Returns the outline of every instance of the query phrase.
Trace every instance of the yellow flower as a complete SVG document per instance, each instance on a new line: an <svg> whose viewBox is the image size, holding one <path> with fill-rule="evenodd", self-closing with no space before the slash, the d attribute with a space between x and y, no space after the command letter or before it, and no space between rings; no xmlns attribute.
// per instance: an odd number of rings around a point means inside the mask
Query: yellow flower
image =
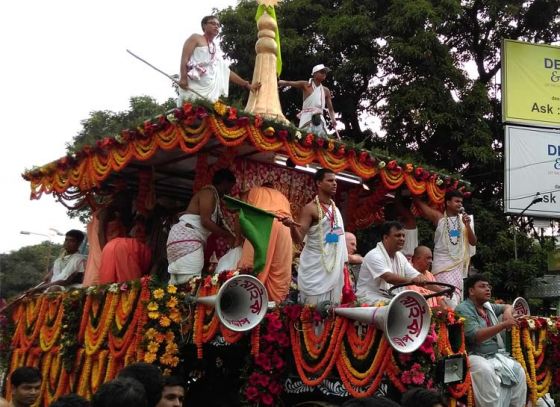
<svg viewBox="0 0 560 407"><path fill-rule="evenodd" d="M148 317L151 319L158 319L160 315L159 312L155 311L148 313Z"/></svg>
<svg viewBox="0 0 560 407"><path fill-rule="evenodd" d="M157 352L159 349L159 343L152 341L148 344L147 350L151 353L157 353Z"/></svg>
<svg viewBox="0 0 560 407"><path fill-rule="evenodd" d="M181 321L181 315L178 310L173 310L169 313L169 317L171 320L172 321L176 323L180 323Z"/></svg>
<svg viewBox="0 0 560 407"><path fill-rule="evenodd" d="M171 294L175 294L177 292L177 288L176 286L171 284L172 285L168 285L167 290L168 293Z"/></svg>
<svg viewBox="0 0 560 407"><path fill-rule="evenodd" d="M162 299L165 294L164 290L160 288L154 290L152 294L155 299Z"/></svg>
<svg viewBox="0 0 560 407"><path fill-rule="evenodd" d="M171 342L175 339L175 333L174 335L173 331L167 331L165 335L165 337L166 341Z"/></svg>
<svg viewBox="0 0 560 407"><path fill-rule="evenodd" d="M157 332L154 328L150 328L146 331L145 336L145 337L149 339L153 339L155 336Z"/></svg>
<svg viewBox="0 0 560 407"><path fill-rule="evenodd" d="M175 308L177 306L178 302L178 300L176 296L172 296L167 302L167 307L171 308Z"/></svg>
<svg viewBox="0 0 560 407"><path fill-rule="evenodd" d="M171 358L171 363L169 363L170 366L175 367L177 366L179 362L179 358L176 356L175 356Z"/></svg>
<svg viewBox="0 0 560 407"><path fill-rule="evenodd" d="M171 342L167 344L165 348L166 353L174 354L178 352L178 347L176 343L172 342Z"/></svg>
<svg viewBox="0 0 560 407"><path fill-rule="evenodd" d="M152 301L148 304L147 309L150 311L157 311L159 306L158 305L158 304Z"/></svg>
<svg viewBox="0 0 560 407"><path fill-rule="evenodd" d="M165 316L161 316L159 320L159 324L163 327L168 327L170 325L171 321L168 317L164 315Z"/></svg>
<svg viewBox="0 0 560 407"><path fill-rule="evenodd" d="M222 102L220 101L218 101L214 103L213 107L216 113L217 113L222 116L225 115L227 106Z"/></svg>
<svg viewBox="0 0 560 407"><path fill-rule="evenodd" d="M144 362L148 363L152 363L156 360L157 356L155 353L146 353L144 356Z"/></svg>

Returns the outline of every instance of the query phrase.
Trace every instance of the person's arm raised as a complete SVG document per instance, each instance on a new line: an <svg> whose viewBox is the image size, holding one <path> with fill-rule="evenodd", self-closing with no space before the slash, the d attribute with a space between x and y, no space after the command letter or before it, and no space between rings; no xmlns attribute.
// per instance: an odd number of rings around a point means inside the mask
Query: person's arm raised
<svg viewBox="0 0 560 407"><path fill-rule="evenodd" d="M248 89L250 91L254 91L252 92L259 90L261 86L261 83L259 82L253 84L250 82L241 78L239 75L234 72L230 70L230 74L229 79L231 82L235 83L241 87Z"/></svg>
<svg viewBox="0 0 560 407"><path fill-rule="evenodd" d="M279 80L278 82L278 86L281 87L292 87L300 89L303 89L310 84L306 81L295 81Z"/></svg>
<svg viewBox="0 0 560 407"><path fill-rule="evenodd" d="M443 214L437 210L431 207L425 202L419 199L415 198L414 201L417 206L419 206L423 213L425 217L429 220L437 227L437 225L439 221L443 216Z"/></svg>

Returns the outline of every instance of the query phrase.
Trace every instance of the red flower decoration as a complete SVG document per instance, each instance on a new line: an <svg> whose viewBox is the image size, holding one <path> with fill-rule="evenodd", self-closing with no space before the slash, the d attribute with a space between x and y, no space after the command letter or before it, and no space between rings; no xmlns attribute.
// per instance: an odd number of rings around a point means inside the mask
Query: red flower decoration
<svg viewBox="0 0 560 407"><path fill-rule="evenodd" d="M262 395L261 400L264 405L268 405L269 406L273 405L274 401L273 397L270 394L266 393Z"/></svg>
<svg viewBox="0 0 560 407"><path fill-rule="evenodd" d="M310 133L309 135L308 133L305 139L304 144L307 146L312 146L313 142L313 134Z"/></svg>
<svg viewBox="0 0 560 407"><path fill-rule="evenodd" d="M244 117L240 117L236 120L236 124L240 127L244 127L249 125L249 118L245 116Z"/></svg>
<svg viewBox="0 0 560 407"><path fill-rule="evenodd" d="M228 113L228 119L231 120L236 120L238 116L237 115L238 113L236 108L234 107L230 107Z"/></svg>
<svg viewBox="0 0 560 407"><path fill-rule="evenodd" d="M289 134L287 130L283 129L281 130L279 130L278 133L279 138L284 141L287 140L288 134Z"/></svg>
<svg viewBox="0 0 560 407"><path fill-rule="evenodd" d="M359 157L358 159L360 163L366 163L369 155L367 152L363 151L361 153L360 151Z"/></svg>
<svg viewBox="0 0 560 407"><path fill-rule="evenodd" d="M345 148L344 146L340 146L338 149L337 154L341 156L343 156L345 153Z"/></svg>
<svg viewBox="0 0 560 407"><path fill-rule="evenodd" d="M198 107L196 110L196 116L198 119L202 119L208 116L208 114L207 110L203 107Z"/></svg>
<svg viewBox="0 0 560 407"><path fill-rule="evenodd" d="M250 386L246 388L245 395L249 401L255 401L257 400L259 396L259 392L257 388L253 386Z"/></svg>
<svg viewBox="0 0 560 407"><path fill-rule="evenodd" d="M353 150L349 150L348 155L351 158L355 158L356 154L356 151L352 149Z"/></svg>
<svg viewBox="0 0 560 407"><path fill-rule="evenodd" d="M390 170L395 170L397 168L398 164L396 160L392 160L387 163L387 169Z"/></svg>
<svg viewBox="0 0 560 407"><path fill-rule="evenodd" d="M191 103L185 103L183 106L183 112L186 114L191 113L193 109L193 107Z"/></svg>
<svg viewBox="0 0 560 407"><path fill-rule="evenodd" d="M255 117L255 121L254 123L255 127L260 128L263 124L263 119L260 115L256 115Z"/></svg>

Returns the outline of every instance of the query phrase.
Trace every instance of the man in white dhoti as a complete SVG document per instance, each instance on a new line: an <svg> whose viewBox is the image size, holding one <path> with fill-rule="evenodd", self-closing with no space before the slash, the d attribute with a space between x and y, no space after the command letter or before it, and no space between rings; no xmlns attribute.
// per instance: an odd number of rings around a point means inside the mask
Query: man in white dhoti
<svg viewBox="0 0 560 407"><path fill-rule="evenodd" d="M170 275L170 284L181 284L196 276L200 276L204 265L204 246L211 233L227 238L232 246L236 238L224 223L220 225L223 220L220 208L220 197L230 192L236 181L234 174L226 169L221 169L214 174L212 184L204 187L192 197L185 213L181 215L178 222L170 230L167 243L168 271Z"/></svg>
<svg viewBox="0 0 560 407"><path fill-rule="evenodd" d="M283 223L290 227L292 238L297 244L304 241L305 245L300 255L298 271L298 286L300 297L300 302L310 304L317 304L323 301L340 302L342 292L344 263L348 260L348 254L346 246L343 219L333 200L336 193L336 178L334 172L328 169L320 169L315 175L314 179L318 189L316 197L303 207L298 221L299 226L288 219Z"/></svg>
<svg viewBox="0 0 560 407"><path fill-rule="evenodd" d="M517 324L514 318L512 305L489 303L491 296L491 287L487 279L481 275L473 275L466 280L465 289L468 294L468 298L456 307L455 312L465 318L464 331L470 364L470 371L476 407L525 407L527 391L526 377L523 367L506 353L501 333L505 330L510 329ZM502 322L497 320L502 314Z"/></svg>
<svg viewBox="0 0 560 407"><path fill-rule="evenodd" d="M292 81L278 80L279 87L291 86L302 90L303 94L303 104L302 109L298 116L300 119L299 128L312 132L322 137L327 137L327 127L323 112L327 107L333 128L336 132L336 121L334 109L332 103L332 96L330 90L322 84L330 70L322 64L313 67L309 81Z"/></svg>
<svg viewBox="0 0 560 407"><path fill-rule="evenodd" d="M201 98L205 98L213 102L217 101L221 96L227 97L229 92L229 81L233 82L252 91L259 90L261 83L252 84L248 81L244 80L231 70L222 56L218 54L218 48L214 41L220 30L220 24L216 16L205 16L201 22L203 34L192 34L184 43L181 60L180 70L178 106L181 106L184 100L195 100Z"/></svg>
<svg viewBox="0 0 560 407"><path fill-rule="evenodd" d="M371 305L379 301L389 301L390 297L386 293L393 285L402 284L412 284L423 285L426 279L415 269L401 252L405 242L404 226L400 223L395 221L387 221L381 227L381 231L382 239L375 248L369 251L364 258L358 278L356 296L360 301Z"/></svg>
<svg viewBox="0 0 560 407"><path fill-rule="evenodd" d="M432 272L438 282L454 285L456 289L451 300L447 300L449 305L453 308L461 302L463 297L463 279L467 277L471 257L477 252L475 247L477 240L475 235L471 217L464 212L463 205L463 195L460 191L455 190L445 193L445 210L443 214L419 199L415 201L426 217L436 226L433 255Z"/></svg>

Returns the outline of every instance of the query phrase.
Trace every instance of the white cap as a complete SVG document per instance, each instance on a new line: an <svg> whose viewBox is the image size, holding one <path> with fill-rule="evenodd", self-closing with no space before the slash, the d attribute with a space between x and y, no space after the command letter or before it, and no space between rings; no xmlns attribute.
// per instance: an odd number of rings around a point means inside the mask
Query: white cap
<svg viewBox="0 0 560 407"><path fill-rule="evenodd" d="M323 64L318 64L313 67L311 74L312 76L317 72L323 70L325 70L327 73L330 72L330 69Z"/></svg>

